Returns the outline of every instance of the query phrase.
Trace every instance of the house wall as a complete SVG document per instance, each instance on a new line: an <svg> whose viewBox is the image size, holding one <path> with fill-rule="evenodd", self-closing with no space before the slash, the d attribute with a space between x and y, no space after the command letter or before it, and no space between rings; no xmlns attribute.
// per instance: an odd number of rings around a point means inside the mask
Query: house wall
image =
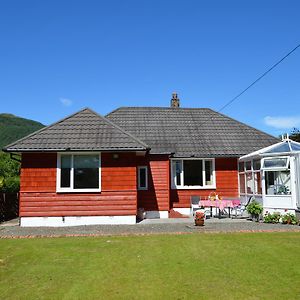
<svg viewBox="0 0 300 300"><path fill-rule="evenodd" d="M238 182L238 165L237 158L216 158L215 161L216 183L216 189L203 189L199 190L179 189L170 189L171 205L174 208L190 208L190 199L192 195L201 196L202 199L207 199L207 198L211 192L215 192L220 195L224 197L239 197Z"/></svg>
<svg viewBox="0 0 300 300"><path fill-rule="evenodd" d="M22 154L21 184L20 191L20 217L42 217L111 216L136 216L138 207L150 212L167 212L172 208L189 208L191 195L200 195L204 200L210 192L215 191L225 197L238 197L238 180L237 159L231 158L224 158L216 159L215 164L217 190L170 190L170 163L168 155L156 155L138 156L134 153L120 153L118 159L113 159L113 153L101 153L101 193L56 193L56 167L57 155L53 153ZM148 166L148 190L137 191L137 166Z"/></svg>
<svg viewBox="0 0 300 300"><path fill-rule="evenodd" d="M170 174L170 164L168 155L148 155L145 157L137 157L137 166L148 166L148 190L138 190L138 208L144 208L144 210L149 212L152 211L168 212L170 207L170 197L169 192L170 180L169 182Z"/></svg>
<svg viewBox="0 0 300 300"><path fill-rule="evenodd" d="M20 197L20 205L19 209L20 217L41 217L82 216L135 216L137 212L136 166L136 153L120 153L118 159L113 159L112 153L102 153L101 156L101 193L56 193L56 169L57 157L56 153L22 153L22 159Z"/></svg>

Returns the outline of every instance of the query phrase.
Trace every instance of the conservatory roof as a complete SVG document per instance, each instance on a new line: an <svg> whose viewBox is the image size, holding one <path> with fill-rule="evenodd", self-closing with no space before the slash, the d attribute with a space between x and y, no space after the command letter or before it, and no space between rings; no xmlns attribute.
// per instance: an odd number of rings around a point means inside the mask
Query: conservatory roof
<svg viewBox="0 0 300 300"><path fill-rule="evenodd" d="M293 141L288 138L287 138L282 141L278 143L272 145L261 149L241 157L240 160L246 160L252 158L259 157L272 156L287 155L291 155L296 153L300 153L300 143Z"/></svg>

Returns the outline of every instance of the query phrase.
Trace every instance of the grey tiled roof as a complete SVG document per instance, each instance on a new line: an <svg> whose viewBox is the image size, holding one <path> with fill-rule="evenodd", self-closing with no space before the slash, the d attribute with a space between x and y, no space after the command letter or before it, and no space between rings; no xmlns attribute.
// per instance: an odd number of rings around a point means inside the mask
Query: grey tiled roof
<svg viewBox="0 0 300 300"><path fill-rule="evenodd" d="M210 109L204 108L191 109L187 108L140 107L122 107L105 116L110 120L143 141L149 145L153 154L164 153L174 153L178 157L188 157L192 156L199 157L236 156L238 157L278 142L278 139L265 133Z"/></svg>
<svg viewBox="0 0 300 300"><path fill-rule="evenodd" d="M99 115L91 110L87 108L66 118L40 130L7 146L4 150L11 152L40 151L94 151L117 150L145 150L149 147L146 144L117 126L107 119Z"/></svg>

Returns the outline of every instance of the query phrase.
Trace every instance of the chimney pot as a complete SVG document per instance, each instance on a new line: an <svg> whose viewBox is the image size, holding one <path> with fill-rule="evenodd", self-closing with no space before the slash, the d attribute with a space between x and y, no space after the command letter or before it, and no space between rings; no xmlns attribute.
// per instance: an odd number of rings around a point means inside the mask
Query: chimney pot
<svg viewBox="0 0 300 300"><path fill-rule="evenodd" d="M178 108L180 105L180 98L179 100L178 95L175 91L173 94L172 92L171 107L174 108Z"/></svg>

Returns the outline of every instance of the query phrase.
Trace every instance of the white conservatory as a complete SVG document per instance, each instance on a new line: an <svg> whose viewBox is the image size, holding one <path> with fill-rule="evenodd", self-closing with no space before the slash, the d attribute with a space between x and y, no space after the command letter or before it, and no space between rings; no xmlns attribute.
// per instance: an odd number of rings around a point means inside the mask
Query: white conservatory
<svg viewBox="0 0 300 300"><path fill-rule="evenodd" d="M280 142L265 148L259 150L244 156L239 159L239 178L240 194L242 202L246 204L250 198L254 196L256 200L262 204L264 209L264 213L269 212L291 213L295 214L300 208L300 143L290 140L288 137Z"/></svg>

